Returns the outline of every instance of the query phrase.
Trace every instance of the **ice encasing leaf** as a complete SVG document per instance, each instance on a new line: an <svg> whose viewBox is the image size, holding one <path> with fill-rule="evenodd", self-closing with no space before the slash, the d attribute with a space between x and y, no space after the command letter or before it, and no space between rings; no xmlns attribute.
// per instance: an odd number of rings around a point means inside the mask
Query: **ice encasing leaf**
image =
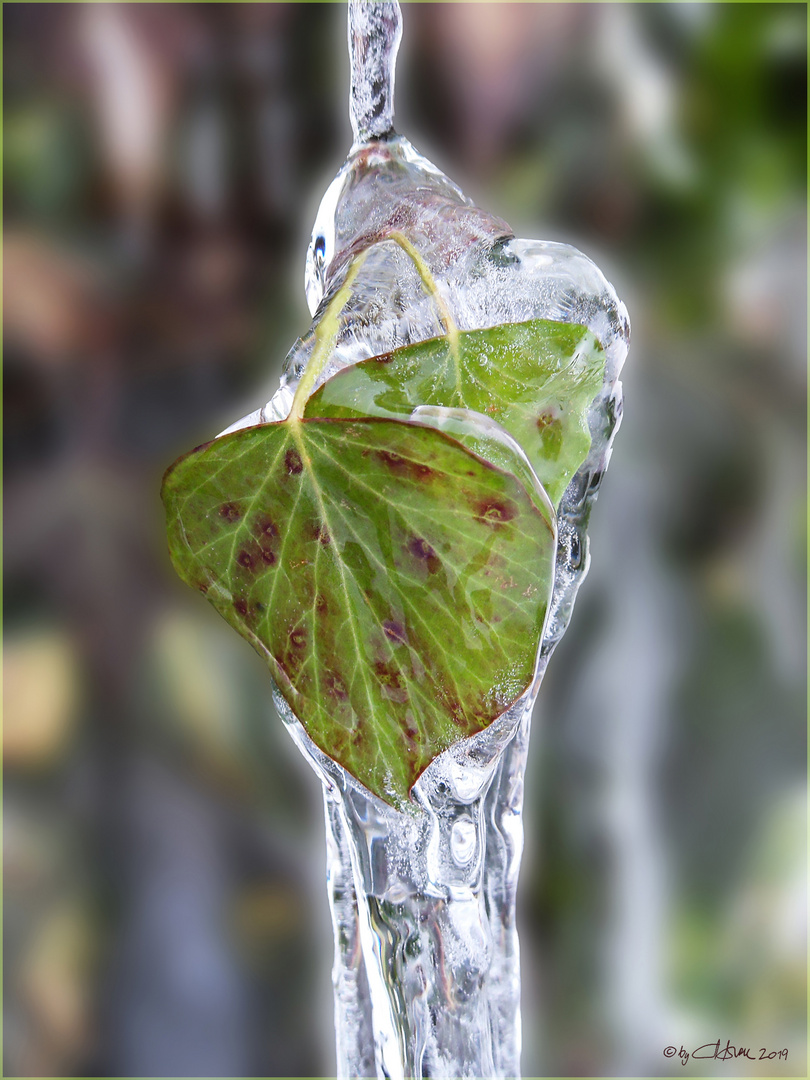
<svg viewBox="0 0 810 1080"><path fill-rule="evenodd" d="M166 474L162 493L168 514L170 554L181 578L200 590L266 660L279 689L313 741L382 799L400 806L426 765L449 745L486 727L515 701L532 682L552 582L556 541L554 516L511 472L495 467L434 428L381 418L314 419L245 428L183 456Z"/></svg>
<svg viewBox="0 0 810 1080"><path fill-rule="evenodd" d="M503 426L519 442L555 506L590 449L587 410L603 384L605 356L595 336L581 325L544 320L534 320L480 330L466 331L404 347L345 368L323 384L306 405L306 417L407 416L419 405L458 407L486 414Z"/></svg>

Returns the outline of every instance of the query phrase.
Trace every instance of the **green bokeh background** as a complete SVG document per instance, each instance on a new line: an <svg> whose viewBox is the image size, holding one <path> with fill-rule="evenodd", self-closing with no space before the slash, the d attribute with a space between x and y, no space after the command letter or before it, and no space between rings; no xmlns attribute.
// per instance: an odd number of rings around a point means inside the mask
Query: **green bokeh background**
<svg viewBox="0 0 810 1080"><path fill-rule="evenodd" d="M172 577L158 494L164 467L270 397L286 350L308 324L302 286L304 250L318 201L348 148L344 7L336 4L4 5L5 555L5 1075L329 1075L333 1066L329 969L331 956L319 787L273 713L261 662L203 602ZM524 1075L806 1075L805 613L806 479L806 6L802 4L423 4L405 4L405 37L398 71L397 126L483 206L511 221L517 234L572 242L596 259L628 305L633 326L624 422L593 520L591 572L540 694L529 774L520 909L524 996ZM715 1043L789 1051L788 1061L682 1062L662 1050Z"/></svg>

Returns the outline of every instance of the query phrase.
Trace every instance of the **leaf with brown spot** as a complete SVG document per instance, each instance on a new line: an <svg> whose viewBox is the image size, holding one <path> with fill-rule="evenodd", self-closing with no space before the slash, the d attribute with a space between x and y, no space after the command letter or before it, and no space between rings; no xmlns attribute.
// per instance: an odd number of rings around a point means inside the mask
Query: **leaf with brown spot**
<svg viewBox="0 0 810 1080"><path fill-rule="evenodd" d="M485 728L532 684L552 584L556 541L554 514L540 491L528 491L517 452L504 447L499 468L436 427L378 418L289 421L240 430L180 459L167 473L163 490L172 559L181 577L192 585L210 582L206 598L263 656L282 694L314 742L383 800L402 806L419 774L448 746ZM239 508L239 515L221 512L224 506Z"/></svg>
<svg viewBox="0 0 810 1080"><path fill-rule="evenodd" d="M587 418L588 409L603 386L605 355L595 336L583 326L546 320L526 322L458 333L456 351L447 336L403 347L383 356L372 358L347 367L325 382L309 400L304 414L308 417L386 416L406 418L419 406L440 406L470 410L491 417L511 434L522 448L556 508L565 489L587 455L591 440Z"/></svg>

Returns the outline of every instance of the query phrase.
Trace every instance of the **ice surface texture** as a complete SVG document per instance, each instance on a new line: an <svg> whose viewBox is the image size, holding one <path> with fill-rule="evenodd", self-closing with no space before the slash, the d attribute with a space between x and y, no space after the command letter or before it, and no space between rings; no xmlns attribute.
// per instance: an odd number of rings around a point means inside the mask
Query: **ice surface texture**
<svg viewBox="0 0 810 1080"><path fill-rule="evenodd" d="M440 310L406 252L389 237L393 231L407 238L424 260L457 327L472 330L540 318L585 325L601 343L606 357L604 381L588 412L591 448L558 506L558 540L553 595L536 680L515 705L483 732L450 748L430 765L413 788L413 812L401 812L381 802L314 745L279 694L275 702L291 734L324 782L330 899L335 933L334 974L339 1076L515 1077L520 1073L520 992L515 896L522 845L523 782L532 707L547 660L564 631L588 564L587 525L621 414L620 372L630 335L626 311L609 283L587 257L568 245L514 238L507 223L476 208L458 187L393 130L393 67L401 30L398 4L351 2L349 22L352 79L350 101L355 145L321 203L307 256L305 291L315 319L344 282L353 257L370 248L342 315L334 355L318 384L349 364L445 333ZM313 345L312 331L293 345L277 392L265 406L228 429L285 418Z"/></svg>

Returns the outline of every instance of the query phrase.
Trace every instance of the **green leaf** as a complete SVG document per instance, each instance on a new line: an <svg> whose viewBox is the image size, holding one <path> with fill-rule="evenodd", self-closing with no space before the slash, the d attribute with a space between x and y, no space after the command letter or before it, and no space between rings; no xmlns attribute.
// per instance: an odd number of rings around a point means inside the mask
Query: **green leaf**
<svg viewBox="0 0 810 1080"><path fill-rule="evenodd" d="M504 427L519 443L556 507L569 482L587 456L591 441L587 423L587 410L603 384L605 356L594 335L581 325L537 320L483 330L463 331L405 347L353 365L332 376L307 402L306 417L409 416L415 407L427 405L463 408L488 415Z"/></svg>
<svg viewBox="0 0 810 1080"><path fill-rule="evenodd" d="M281 693L316 744L379 797L399 807L428 763L452 743L483 729L512 704L532 682L552 583L556 540L553 511L512 472L490 464L435 427L365 417L358 420L293 420L236 431L181 458L165 475L163 494L168 516L170 553L181 578L200 590L265 659Z"/></svg>

